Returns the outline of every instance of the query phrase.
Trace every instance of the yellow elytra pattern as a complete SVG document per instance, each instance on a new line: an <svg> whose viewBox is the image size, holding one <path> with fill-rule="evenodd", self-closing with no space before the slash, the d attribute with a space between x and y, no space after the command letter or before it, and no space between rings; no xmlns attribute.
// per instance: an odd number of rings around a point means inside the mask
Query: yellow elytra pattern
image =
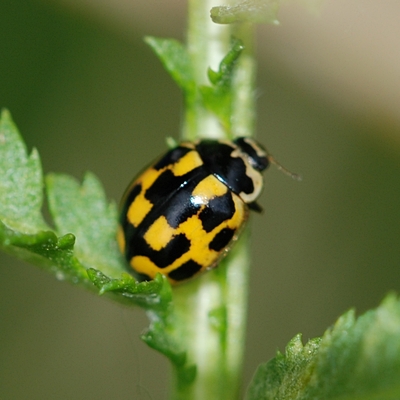
<svg viewBox="0 0 400 400"><path fill-rule="evenodd" d="M188 261L192 260L203 266L198 273L214 267L226 253L209 249L209 244L222 229L227 228L236 230L235 237L239 234L242 227L248 216L248 208L238 196L231 192L232 197L235 207L235 211L232 217L220 224L210 232L206 232L203 228L199 215L209 201L217 195L220 196L224 194L229 190L225 185L212 175L210 175L198 184L192 194L198 196L202 205L197 213L186 220L175 229L169 226L165 217L161 216L153 223L144 236L147 243L155 250L159 250L166 246L174 236L183 233L190 240L191 244L189 251L184 254L167 267L160 269L147 257L143 256L134 256L131 260L130 264L137 272L145 274L152 278L159 272L167 274ZM175 283L174 279L169 279L171 283Z"/></svg>

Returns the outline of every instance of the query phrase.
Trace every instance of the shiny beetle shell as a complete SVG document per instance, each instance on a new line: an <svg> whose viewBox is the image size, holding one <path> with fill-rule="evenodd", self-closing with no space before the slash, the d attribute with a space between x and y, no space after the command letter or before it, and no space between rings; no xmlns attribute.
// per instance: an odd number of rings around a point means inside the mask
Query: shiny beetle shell
<svg viewBox="0 0 400 400"><path fill-rule="evenodd" d="M249 210L262 211L255 201L261 192L263 184L261 172L269 166L269 160L265 150L252 138L240 137L233 141L215 140L202 140L195 142L182 142L175 148L170 150L136 178L129 186L122 199L118 240L120 248L135 275L140 281L153 279L157 273L165 274L172 284L188 280L203 271L216 267L238 236L248 217Z"/></svg>

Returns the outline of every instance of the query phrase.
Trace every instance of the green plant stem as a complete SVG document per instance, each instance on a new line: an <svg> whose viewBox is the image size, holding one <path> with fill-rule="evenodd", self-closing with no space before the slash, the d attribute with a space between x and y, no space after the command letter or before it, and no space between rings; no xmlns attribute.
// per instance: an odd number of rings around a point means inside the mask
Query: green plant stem
<svg viewBox="0 0 400 400"><path fill-rule="evenodd" d="M175 323L178 327L180 343L184 343L188 354L188 362L196 365L197 369L196 378L193 384L189 385L182 384L179 375L177 379L176 391L171 398L182 400L203 400L208 399L219 400L226 399L233 400L239 397L240 388L246 325L247 293L247 281L249 264L248 243L248 235L246 230L227 258L222 262L218 268L189 283L174 289L174 305Z"/></svg>
<svg viewBox="0 0 400 400"><path fill-rule="evenodd" d="M209 67L216 70L220 62L229 49L231 30L229 26L224 26L218 25L212 22L210 16L210 10L215 3L210 0L188 0L188 24L187 45L188 51L192 61L193 71L197 84L209 84L207 76L207 71ZM203 107L199 93L195 93L192 98L186 98L185 122L183 132L183 136L187 139L192 140L199 137L206 138L223 138L225 134L216 116L208 110Z"/></svg>
<svg viewBox="0 0 400 400"><path fill-rule="evenodd" d="M175 392L171 395L174 400L239 399L245 338L248 285L249 256L248 251L249 243L247 229L229 255L216 270L205 274L200 278L174 289L174 313L173 322L176 327L176 337L187 351L188 363L196 365L197 371L195 381L186 385L177 368ZM251 136L254 129L254 60L252 55L253 28L249 25L242 25L234 29L230 26L217 25L211 22L209 12L214 3L209 0L189 0L189 22L187 43L198 85L209 84L206 72L209 67L215 70L230 48L232 35L235 35L244 42L246 49L239 60L233 83L231 129L229 133L223 129L217 117L203 106L199 93L186 100L185 120L183 128L183 138L191 140L202 138L229 138L233 136L246 135Z"/></svg>

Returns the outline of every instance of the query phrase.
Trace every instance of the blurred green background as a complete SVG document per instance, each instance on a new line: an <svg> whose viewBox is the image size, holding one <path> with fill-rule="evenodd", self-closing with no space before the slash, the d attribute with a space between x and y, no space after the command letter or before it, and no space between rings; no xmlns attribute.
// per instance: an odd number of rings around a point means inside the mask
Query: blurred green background
<svg viewBox="0 0 400 400"><path fill-rule="evenodd" d="M392 112L400 103L385 107L366 100L368 89L357 98L351 85L337 85L322 61L318 76L300 66L303 47L309 49L314 39L298 38L298 48L290 38L290 17L289 13L285 25L260 27L258 36L260 58L258 86L258 138L288 168L303 175L302 183L293 181L272 167L266 174L266 187L260 201L266 212L252 219L252 263L248 333L244 378L247 385L257 365L269 359L297 333L302 331L304 340L321 334L345 310L354 306L360 313L376 305L389 290L399 291L400 231L400 118ZM103 181L108 197L118 201L128 182L141 168L165 149L165 136L178 136L181 111L181 94L141 38L148 33L182 39L185 26L185 1L175 2L166 16L151 0L146 8L142 2L128 29L106 13L53 1L1 1L0 48L0 106L10 110L29 147L39 148L45 171L66 172L80 179L86 170L91 170ZM169 363L137 338L148 323L143 311L127 309L55 279L39 269L0 254L0 399L168 399ZM297 8L295 12L306 25L316 18ZM290 64L287 54L298 56L299 64ZM379 88L379 79L386 79L378 72L373 80ZM334 90L323 91L319 82ZM366 66L360 63L356 67L361 73ZM381 90L392 87L386 81Z"/></svg>

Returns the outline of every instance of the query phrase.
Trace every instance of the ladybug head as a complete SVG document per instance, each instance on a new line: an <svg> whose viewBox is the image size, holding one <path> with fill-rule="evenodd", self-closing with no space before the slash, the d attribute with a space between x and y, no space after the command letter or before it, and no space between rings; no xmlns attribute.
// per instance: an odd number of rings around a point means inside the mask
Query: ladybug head
<svg viewBox="0 0 400 400"><path fill-rule="evenodd" d="M241 150L245 154L248 156L248 160L252 167L256 170L261 172L265 169L271 164L273 164L281 171L292 178L300 182L302 179L301 175L292 172L286 168L275 159L272 155L268 153L264 147L253 139L248 137L240 137L233 141Z"/></svg>
<svg viewBox="0 0 400 400"><path fill-rule="evenodd" d="M242 152L248 156L248 160L252 167L256 170L260 172L264 170L269 166L270 162L267 152L262 146L253 139L248 137L240 137L236 139L235 138L234 142L240 149Z"/></svg>

